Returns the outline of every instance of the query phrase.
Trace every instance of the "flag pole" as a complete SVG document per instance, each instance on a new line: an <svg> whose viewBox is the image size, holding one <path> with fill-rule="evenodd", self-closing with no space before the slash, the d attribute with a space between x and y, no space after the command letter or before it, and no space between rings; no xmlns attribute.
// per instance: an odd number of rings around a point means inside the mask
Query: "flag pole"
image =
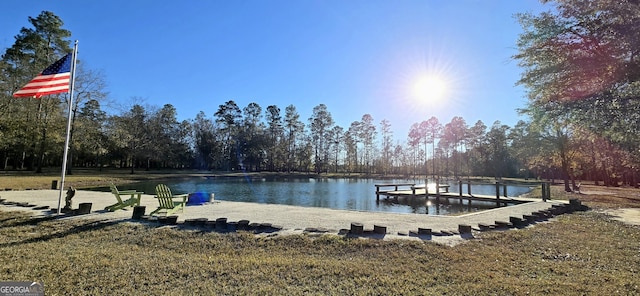
<svg viewBox="0 0 640 296"><path fill-rule="evenodd" d="M78 40L76 40L74 46L72 57L70 87L68 103L68 116L66 132L66 136L63 157L63 158L60 187L58 203L57 214L61 214L61 201L64 189L64 185L66 172L67 160L69 147L72 116L74 87L75 81L76 59L77 54Z"/></svg>

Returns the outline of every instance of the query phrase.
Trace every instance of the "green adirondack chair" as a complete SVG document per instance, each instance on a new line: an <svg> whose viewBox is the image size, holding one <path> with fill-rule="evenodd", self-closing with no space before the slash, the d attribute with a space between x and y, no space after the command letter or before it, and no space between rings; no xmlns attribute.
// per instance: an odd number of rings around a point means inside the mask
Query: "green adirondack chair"
<svg viewBox="0 0 640 296"><path fill-rule="evenodd" d="M186 205L188 194L173 195L169 187L164 184L158 184L155 189L156 195L157 200L158 198L159 206L157 209L150 213L150 216L161 212L165 212L167 216L172 214L180 210L184 213L184 209Z"/></svg>
<svg viewBox="0 0 640 296"><path fill-rule="evenodd" d="M105 210L111 211L115 211L121 209L131 206L139 206L140 204L141 195L144 193L133 190L128 190L124 191L118 190L114 184L110 184L111 191L116 198L117 202L115 204L105 207ZM122 199L123 196L129 196L129 198L125 200Z"/></svg>

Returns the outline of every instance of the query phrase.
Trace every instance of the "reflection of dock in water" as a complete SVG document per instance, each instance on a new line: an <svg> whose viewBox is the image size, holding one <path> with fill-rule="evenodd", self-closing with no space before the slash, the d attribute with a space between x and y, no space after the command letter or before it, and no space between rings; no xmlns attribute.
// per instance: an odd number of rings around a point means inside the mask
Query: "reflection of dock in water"
<svg viewBox="0 0 640 296"><path fill-rule="evenodd" d="M398 203L399 198L410 199L415 199L420 197L425 198L435 198L437 203L442 199L459 199L461 204L466 199L470 205L472 201L487 202L492 203L499 207L508 204L518 204L540 200L535 198L515 197L507 197L507 185L498 182L490 185L495 185L496 191L496 196L476 194L471 193L471 184L467 182L467 194L463 193L463 182L459 181L459 192L449 192L450 185L444 185L434 184L434 186L425 186L425 184L406 183L376 184L376 200L380 201L380 196L384 196L388 199L392 199Z"/></svg>

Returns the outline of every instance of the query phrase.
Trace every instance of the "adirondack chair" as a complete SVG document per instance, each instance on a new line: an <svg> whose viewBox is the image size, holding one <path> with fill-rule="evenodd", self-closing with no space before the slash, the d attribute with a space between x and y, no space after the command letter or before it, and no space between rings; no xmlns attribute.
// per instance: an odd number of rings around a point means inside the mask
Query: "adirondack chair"
<svg viewBox="0 0 640 296"><path fill-rule="evenodd" d="M142 196L143 192L138 192L134 190L128 190L124 191L118 190L114 184L110 184L111 191L116 198L117 202L115 204L105 207L105 210L111 211L115 211L121 209L131 206L139 206L140 204L141 194ZM129 198L125 200L122 199L123 196L129 196Z"/></svg>
<svg viewBox="0 0 640 296"><path fill-rule="evenodd" d="M158 198L159 206L157 209L150 213L150 216L161 212L165 212L167 216L172 214L181 209L183 213L187 202L188 194L173 195L169 187L164 184L158 184L155 189L156 195L157 200Z"/></svg>

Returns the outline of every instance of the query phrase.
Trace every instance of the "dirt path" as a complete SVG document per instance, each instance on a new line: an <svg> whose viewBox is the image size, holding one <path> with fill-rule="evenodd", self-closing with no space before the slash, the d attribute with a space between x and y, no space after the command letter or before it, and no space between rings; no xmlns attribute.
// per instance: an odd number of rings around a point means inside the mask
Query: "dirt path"
<svg viewBox="0 0 640 296"><path fill-rule="evenodd" d="M615 220L623 222L627 224L640 226L640 208L623 208L617 209L606 210L605 213L611 216Z"/></svg>

